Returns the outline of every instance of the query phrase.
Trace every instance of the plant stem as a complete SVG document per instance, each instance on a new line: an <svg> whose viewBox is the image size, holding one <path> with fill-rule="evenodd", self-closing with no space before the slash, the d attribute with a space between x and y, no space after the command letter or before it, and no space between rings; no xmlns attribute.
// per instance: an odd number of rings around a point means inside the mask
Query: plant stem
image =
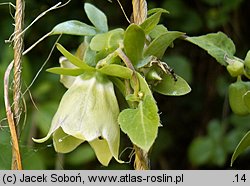
<svg viewBox="0 0 250 186"><path fill-rule="evenodd" d="M135 156L134 166L135 170L150 170L149 165L148 152L147 152L140 148L135 145L134 144ZM133 72L133 74L131 80L130 80L134 90L134 95L138 95L140 88L139 82L138 78L136 74L136 71L130 60L123 51L119 48L116 51L119 57L120 57L127 67L131 69ZM129 82L125 80L126 95L128 95L132 93L130 89L130 84ZM139 105L135 102L128 102L128 103L131 108L135 108Z"/></svg>
<svg viewBox="0 0 250 186"><path fill-rule="evenodd" d="M12 142L12 170L20 170L22 169L21 158L19 149L18 140L15 123L9 100L9 96L8 92L9 88L9 79L10 71L12 70L13 66L13 60L9 65L5 72L4 79L4 99L6 110L6 114L10 130Z"/></svg>
<svg viewBox="0 0 250 186"><path fill-rule="evenodd" d="M119 47L116 51L119 57L120 57L127 67L133 71L132 79L131 80L134 90L134 95L136 95L137 97L139 90L139 81L136 74L136 71L133 65L130 60L122 50Z"/></svg>
<svg viewBox="0 0 250 186"><path fill-rule="evenodd" d="M147 4L146 0L132 0L133 10L133 20L132 22L136 23L134 24L140 25L147 17Z"/></svg>
<svg viewBox="0 0 250 186"><path fill-rule="evenodd" d="M16 152L17 150L19 151L18 143L17 127L19 123L20 119L21 111L20 107L21 93L21 70L22 62L21 64L23 49L23 37L22 30L23 26L24 10L24 1L22 0L16 0L15 24L14 41L14 48L13 46L14 52L14 93L13 97L14 105L14 126L10 129L13 130L12 133L16 133L16 135L12 135L12 141L17 141L17 143L13 144L12 157L12 169L22 169L21 162L20 154L18 151L18 155ZM17 139L13 139L13 137L17 138Z"/></svg>
<svg viewBox="0 0 250 186"><path fill-rule="evenodd" d="M133 10L133 22L138 25L142 23L147 17L147 4L146 0L132 0ZM135 158L134 165L135 170L149 170L150 168L148 154L148 152L134 145L135 154Z"/></svg>
<svg viewBox="0 0 250 186"><path fill-rule="evenodd" d="M140 148L135 145L134 144L135 156L134 166L135 170L149 170L150 168L150 161L148 157L148 152L147 152Z"/></svg>
<svg viewBox="0 0 250 186"><path fill-rule="evenodd" d="M14 44L14 48L13 46L14 52L14 99L13 97L14 105L14 114L16 126L19 122L20 118L20 109L21 89L21 64L23 48L23 35L21 34L23 25L23 8L24 10L23 0L16 0L16 4L15 23Z"/></svg>

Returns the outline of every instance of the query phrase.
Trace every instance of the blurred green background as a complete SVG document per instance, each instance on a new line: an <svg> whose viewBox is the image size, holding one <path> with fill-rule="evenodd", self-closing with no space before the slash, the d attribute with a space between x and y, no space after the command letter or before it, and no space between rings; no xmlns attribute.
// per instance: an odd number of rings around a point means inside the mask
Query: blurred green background
<svg viewBox="0 0 250 186"><path fill-rule="evenodd" d="M250 169L250 153L249 149L237 159L232 167L230 167L230 160L232 153L239 141L250 128L250 116L240 117L232 114L227 101L227 86L236 80L230 78L225 68L221 66L210 56L199 48L184 41L175 41L175 47L167 51L164 59L174 70L178 74L188 81L193 91L184 97L168 97L154 94L158 104L163 127L159 128L159 133L151 152L151 169ZM133 157L130 163L131 144L126 135L122 134L121 139L121 159L129 163L119 164L113 159L109 167L101 167L89 145L85 143L69 154L56 154L51 141L44 144L34 144L30 138L45 136L49 128L52 117L56 110L62 95L66 90L59 82L59 76L45 72L47 68L58 65L59 52L55 50L47 63L25 96L27 108L25 111L27 118L25 125L21 123L19 127L22 156L24 169L133 169ZM235 43L237 50L236 56L244 58L250 47L250 26L249 22L250 12L250 0L148 0L148 8L161 7L167 9L171 13L162 17L161 22L170 30L184 31L188 36L200 35L220 31L226 33ZM68 5L60 9L50 12L33 25L25 34L25 48L27 48L49 31L57 24L64 21L74 19L89 23L83 9L84 2L90 2L105 12L108 17L110 29L118 27L126 28L128 24L117 2L110 3L104 0L72 0ZM7 5L0 5L0 12L0 99L0 169L10 169L11 161L11 148L10 133L6 123L3 98L3 77L5 69L14 56L10 43L5 43L14 31L13 18L14 10ZM53 36L46 39L25 56L23 62L23 92L31 83L48 56L57 36ZM26 2L25 17L25 27L41 13L60 1L54 0L30 0ZM59 41L69 50L75 50L84 38L64 35ZM132 10L130 0L120 0L127 14L131 14ZM6 1L0 0L0 4ZM13 0L9 1L14 4Z"/></svg>

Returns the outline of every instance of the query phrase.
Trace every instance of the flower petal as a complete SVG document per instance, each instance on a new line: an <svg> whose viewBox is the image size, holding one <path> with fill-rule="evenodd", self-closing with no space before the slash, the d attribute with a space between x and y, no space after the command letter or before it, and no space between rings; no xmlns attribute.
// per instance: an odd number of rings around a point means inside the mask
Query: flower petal
<svg viewBox="0 0 250 186"><path fill-rule="evenodd" d="M84 142L84 141L69 135L64 132L60 126L53 134L53 144L56 152L63 153L67 153L72 151L82 143Z"/></svg>
<svg viewBox="0 0 250 186"><path fill-rule="evenodd" d="M77 77L72 76L62 75L60 75L60 82L67 88L69 88L73 83L76 78ZM67 58L63 56L59 58L59 62L61 67L66 68L77 68L76 66L69 62Z"/></svg>
<svg viewBox="0 0 250 186"><path fill-rule="evenodd" d="M52 124L48 133L44 138L38 139L32 138L33 141L37 143L42 143L48 140L52 134L53 133L60 127L60 123L56 123Z"/></svg>
<svg viewBox="0 0 250 186"><path fill-rule="evenodd" d="M102 165L107 166L108 166L109 163L112 158L112 155L110 151L109 146L106 140L104 139L101 140L97 139L89 142L91 146L95 152L97 158Z"/></svg>

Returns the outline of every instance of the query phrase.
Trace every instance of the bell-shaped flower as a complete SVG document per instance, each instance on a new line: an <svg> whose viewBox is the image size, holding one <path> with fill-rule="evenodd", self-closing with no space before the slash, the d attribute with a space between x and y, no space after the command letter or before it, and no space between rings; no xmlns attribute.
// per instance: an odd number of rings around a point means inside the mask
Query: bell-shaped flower
<svg viewBox="0 0 250 186"><path fill-rule="evenodd" d="M64 153L72 151L79 145L87 140L95 152L98 159L103 165L107 166L112 158L113 157L119 162L123 162L118 159L120 135L120 129L118 125L119 106L114 91L113 84L106 76L95 71L96 72L88 72L76 77L73 84L71 85L62 98L58 109L53 118L51 127L46 137L39 139L32 139L36 142L41 143L49 139L52 134L54 147L57 152Z"/></svg>

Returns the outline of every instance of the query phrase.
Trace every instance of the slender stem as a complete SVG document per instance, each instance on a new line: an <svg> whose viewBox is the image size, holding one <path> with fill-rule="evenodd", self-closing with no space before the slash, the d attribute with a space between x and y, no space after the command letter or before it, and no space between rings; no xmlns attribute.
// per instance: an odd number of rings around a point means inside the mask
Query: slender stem
<svg viewBox="0 0 250 186"><path fill-rule="evenodd" d="M134 145L135 154L135 158L134 165L135 170L149 170L150 168L148 154L148 152ZM130 60L123 51L119 48L116 51L119 57L120 57L127 67L131 69L133 71L133 75L131 81L134 86L134 95L136 95L137 97L140 88L139 81L137 77L135 69ZM126 93L127 95L131 94L130 85L128 81L126 79L125 81ZM129 102L130 107L132 108L136 108L137 103L133 102Z"/></svg>
<svg viewBox="0 0 250 186"><path fill-rule="evenodd" d="M12 156L12 169L22 169L21 162L20 153L16 152L19 151L18 142L18 138L17 131L16 127L18 126L20 120L21 110L20 102L21 98L21 73L22 63L23 43L23 36L22 32L24 16L24 1L22 0L16 0L15 24L14 41L14 48L13 46L14 52L14 93L13 97L14 105L14 126L10 124L10 129L13 131L10 133L15 133L17 134L11 134L13 143ZM14 141L16 141L15 145Z"/></svg>
<svg viewBox="0 0 250 186"><path fill-rule="evenodd" d="M119 0L117 0L118 3L125 17L129 24L130 23L131 23L123 8L123 7Z"/></svg>
<svg viewBox="0 0 250 186"><path fill-rule="evenodd" d="M134 23L140 25L147 17L147 4L146 0L132 0L133 10L133 15L132 13L133 21Z"/></svg>
<svg viewBox="0 0 250 186"><path fill-rule="evenodd" d="M15 123L9 100L9 96L8 92L9 88L9 78L10 72L13 67L13 60L9 65L5 73L4 78L4 99L6 110L6 114L10 130L12 142L12 167L13 171L15 169L20 170L22 169L21 158L19 149L18 140Z"/></svg>
<svg viewBox="0 0 250 186"><path fill-rule="evenodd" d="M14 46L14 92L14 116L16 125L18 125L20 118L21 111L20 110L21 90L21 70L22 62L21 64L23 49L23 34L19 34L22 32L23 22L24 12L23 14L24 8L24 4L23 0L16 0L16 4L15 23L15 27Z"/></svg>
<svg viewBox="0 0 250 186"><path fill-rule="evenodd" d="M121 48L118 48L116 51L118 55L129 69L131 69L134 73L135 71L134 65L133 67L131 60L130 62L130 60L122 50Z"/></svg>
<svg viewBox="0 0 250 186"><path fill-rule="evenodd" d="M130 60L123 51L122 51L119 47L116 51L119 57L120 57L127 67L133 71L132 79L131 80L134 91L134 95L136 95L137 97L139 90L139 82L138 78L136 74L136 71L131 61Z"/></svg>
<svg viewBox="0 0 250 186"><path fill-rule="evenodd" d="M135 157L134 166L135 170L149 170L150 168L150 161L148 157L148 152L143 150L143 149L140 148L135 145L134 146L135 153Z"/></svg>
<svg viewBox="0 0 250 186"><path fill-rule="evenodd" d="M139 25L140 24L146 19L147 15L147 4L146 0L132 0L133 10L133 19L134 23ZM148 152L134 145L135 154L135 158L134 165L135 170L149 170L150 168L150 162L148 156ZM138 81L138 78L136 76L137 81ZM138 90L134 90L139 92L140 91ZM139 85L139 82L136 84Z"/></svg>

